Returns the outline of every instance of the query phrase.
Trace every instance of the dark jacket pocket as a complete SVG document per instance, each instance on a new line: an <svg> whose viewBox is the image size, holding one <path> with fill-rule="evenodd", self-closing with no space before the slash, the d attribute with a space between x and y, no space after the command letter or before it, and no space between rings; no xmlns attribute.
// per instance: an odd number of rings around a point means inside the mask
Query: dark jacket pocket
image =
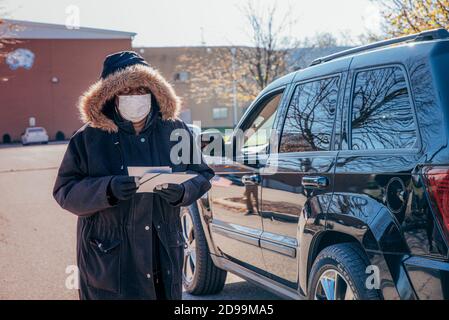
<svg viewBox="0 0 449 320"><path fill-rule="evenodd" d="M101 241L97 239L90 238L89 241L88 257L86 266L87 270L87 282L89 286L103 290L118 293L120 292L120 240L106 241Z"/></svg>

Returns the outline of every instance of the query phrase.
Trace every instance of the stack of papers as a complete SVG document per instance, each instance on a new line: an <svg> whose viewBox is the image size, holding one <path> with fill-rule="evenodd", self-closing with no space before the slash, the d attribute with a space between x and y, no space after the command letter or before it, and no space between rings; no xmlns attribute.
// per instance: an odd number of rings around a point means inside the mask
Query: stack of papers
<svg viewBox="0 0 449 320"><path fill-rule="evenodd" d="M153 193L156 186L167 184L181 184L191 179L196 177L197 175L193 174L179 173L172 173L171 167L128 167L128 172L129 176L139 177L140 186L137 192L140 193Z"/></svg>

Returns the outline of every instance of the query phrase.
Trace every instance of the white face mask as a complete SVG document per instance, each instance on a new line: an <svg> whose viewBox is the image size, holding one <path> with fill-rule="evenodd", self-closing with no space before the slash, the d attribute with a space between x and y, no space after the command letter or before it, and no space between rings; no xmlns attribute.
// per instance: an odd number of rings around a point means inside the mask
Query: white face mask
<svg viewBox="0 0 449 320"><path fill-rule="evenodd" d="M136 95L118 96L119 100L118 107L120 114L123 118L127 120L135 123L140 121L147 117L151 110L151 94L147 94L145 95Z"/></svg>

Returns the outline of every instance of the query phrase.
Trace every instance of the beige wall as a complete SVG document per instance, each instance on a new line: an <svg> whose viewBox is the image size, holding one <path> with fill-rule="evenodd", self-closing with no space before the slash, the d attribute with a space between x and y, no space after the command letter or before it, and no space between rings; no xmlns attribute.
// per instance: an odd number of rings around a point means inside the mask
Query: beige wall
<svg viewBox="0 0 449 320"><path fill-rule="evenodd" d="M205 47L168 47L164 48L133 48L139 53L154 67L159 70L168 81L173 84L177 93L183 100L183 109L186 113L191 115L190 120L188 116L183 116L184 120L201 121L203 128L233 128L233 103L231 98L227 101L221 101L212 95L207 101L198 102L189 92L189 82L176 81L175 77L178 72L183 70L182 63L180 59L183 55L201 57L207 60L207 52ZM213 120L213 108L219 108L224 107L228 108L227 119L217 120ZM238 111L238 118L240 118L243 112L243 106L239 106ZM210 50L214 50L213 46ZM203 85L207 86L207 82Z"/></svg>

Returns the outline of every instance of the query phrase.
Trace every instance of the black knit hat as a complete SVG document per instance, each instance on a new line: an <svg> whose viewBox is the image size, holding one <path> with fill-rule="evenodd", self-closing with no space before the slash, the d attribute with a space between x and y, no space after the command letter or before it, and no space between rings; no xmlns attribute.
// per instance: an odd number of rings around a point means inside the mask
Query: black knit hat
<svg viewBox="0 0 449 320"><path fill-rule="evenodd" d="M150 66L140 55L135 52L131 51L123 51L116 53L107 56L104 62L103 69L101 76L102 79L104 79L111 74L130 66L135 65L141 65Z"/></svg>

